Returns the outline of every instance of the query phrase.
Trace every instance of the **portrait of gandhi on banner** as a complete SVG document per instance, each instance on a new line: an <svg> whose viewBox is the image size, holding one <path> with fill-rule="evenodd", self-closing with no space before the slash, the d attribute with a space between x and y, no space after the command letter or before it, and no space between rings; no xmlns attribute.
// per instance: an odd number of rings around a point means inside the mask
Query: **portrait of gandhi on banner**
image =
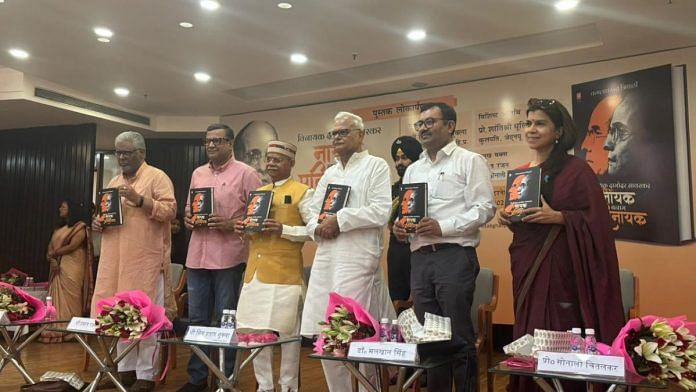
<svg viewBox="0 0 696 392"><path fill-rule="evenodd" d="M246 124L240 131L234 141L234 153L235 159L241 161L254 168L260 175L264 184L267 184L271 182L270 176L266 172L265 166L266 160L266 149L269 142L275 140L279 139L276 129L269 122L265 121L254 120Z"/></svg>
<svg viewBox="0 0 696 392"><path fill-rule="evenodd" d="M585 137L580 147L585 159L588 164L597 175L602 175L606 173L608 169L608 152L605 148L605 143L610 131L610 123L615 111L621 100L620 95L612 95L601 100L596 106L592 112Z"/></svg>

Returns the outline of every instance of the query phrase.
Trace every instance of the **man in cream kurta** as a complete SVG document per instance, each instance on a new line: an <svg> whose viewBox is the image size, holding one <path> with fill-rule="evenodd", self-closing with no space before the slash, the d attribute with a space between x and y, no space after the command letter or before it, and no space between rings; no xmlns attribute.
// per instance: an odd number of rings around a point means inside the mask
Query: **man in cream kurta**
<svg viewBox="0 0 696 392"><path fill-rule="evenodd" d="M386 317L393 319L395 314L379 263L383 248L383 229L389 218L391 207L391 195L389 167L383 159L370 155L362 146L365 133L362 118L350 113L340 112L335 117L332 133L334 150L339 159L336 164L328 168L320 180L311 202L307 232L317 242L318 246L312 268L302 319L301 334L311 336L322 332L318 322L324 320L328 301L328 294L333 291L356 300L376 319ZM318 218L326 189L329 184L347 185L351 187L347 203L336 215L327 217L319 225ZM331 392L351 391L350 376L346 368L338 361L322 361L327 383Z"/></svg>
<svg viewBox="0 0 696 392"><path fill-rule="evenodd" d="M303 261L301 252L304 241L309 240L304 223L309 216L308 204L311 199L312 191L309 187L290 178L297 146L281 141L272 141L268 143L266 158L266 173L270 176L272 183L259 188L258 191L273 191L273 199L269 217L264 221L262 233L250 234L250 252L242 290L237 309L237 330L239 334L248 334L252 340L261 338L268 334L277 333L281 339L298 335L303 293ZM282 355L279 382L281 392L298 391L300 341L281 345ZM274 391L272 360L273 347L264 349L253 361L259 391ZM240 220L236 226L238 232L243 233L244 223Z"/></svg>
<svg viewBox="0 0 696 392"><path fill-rule="evenodd" d="M123 173L110 180L108 187L119 189L123 218L123 225L102 228L98 220L93 220L93 230L102 232L101 253L92 305L92 318L99 312L95 307L98 301L123 291L143 290L155 304L163 305L165 289L170 289L170 282L165 281L163 271L169 268L169 254L171 243L170 222L175 216L176 204L172 182L164 172L145 163L145 140L138 132L124 132L115 138L116 156ZM119 364L119 372L124 372L124 382L128 384L135 382L129 391L149 391L153 389L159 355L157 355L157 334L141 341L138 348L130 352ZM117 348L121 351L121 342Z"/></svg>

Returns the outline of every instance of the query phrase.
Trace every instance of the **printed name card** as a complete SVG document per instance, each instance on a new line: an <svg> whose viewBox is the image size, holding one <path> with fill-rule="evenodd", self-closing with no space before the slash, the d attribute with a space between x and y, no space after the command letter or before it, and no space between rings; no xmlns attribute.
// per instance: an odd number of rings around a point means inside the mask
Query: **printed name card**
<svg viewBox="0 0 696 392"><path fill-rule="evenodd" d="M208 343L230 344L234 337L235 329L227 328L222 328L199 326L189 326L183 340L186 341Z"/></svg>
<svg viewBox="0 0 696 392"><path fill-rule="evenodd" d="M418 360L417 349L417 345L408 343L382 342L350 342L348 358L354 358L375 359L388 361L415 362Z"/></svg>
<svg viewBox="0 0 696 392"><path fill-rule="evenodd" d="M617 377L621 378L625 377L624 358L617 356L612 356L581 354L537 351L537 372L565 373L587 375Z"/></svg>
<svg viewBox="0 0 696 392"><path fill-rule="evenodd" d="M80 317L73 317L68 325L66 329L70 331L79 332L96 332L96 319Z"/></svg>
<svg viewBox="0 0 696 392"><path fill-rule="evenodd" d="M9 325L10 323L10 321L6 310L0 310L0 325Z"/></svg>

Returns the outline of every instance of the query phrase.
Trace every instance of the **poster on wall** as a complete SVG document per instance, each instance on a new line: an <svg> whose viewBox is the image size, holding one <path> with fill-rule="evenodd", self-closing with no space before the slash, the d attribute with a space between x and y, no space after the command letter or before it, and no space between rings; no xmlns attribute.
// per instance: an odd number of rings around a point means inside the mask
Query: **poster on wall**
<svg viewBox="0 0 696 392"><path fill-rule="evenodd" d="M576 155L585 159L597 175L604 192L604 197L609 207L615 238L667 244L676 244L691 238L690 222L692 214L688 205L683 205L684 192L690 193L688 173L684 175L677 170L680 161L688 163L686 143L676 143L688 134L685 124L675 123L675 115L685 108L678 102L673 102L673 67L668 65L657 67L578 84L572 86L573 116L580 129L585 131L584 137L580 137L575 149ZM688 225L680 224L681 215L688 216Z"/></svg>

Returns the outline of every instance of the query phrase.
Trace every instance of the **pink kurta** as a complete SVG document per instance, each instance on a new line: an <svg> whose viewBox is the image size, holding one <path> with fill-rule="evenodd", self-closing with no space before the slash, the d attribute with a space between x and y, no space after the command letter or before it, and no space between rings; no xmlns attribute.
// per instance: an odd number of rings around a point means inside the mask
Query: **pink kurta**
<svg viewBox="0 0 696 392"><path fill-rule="evenodd" d="M96 316L95 305L99 300L113 296L117 292L133 290L144 290L152 300L156 299L157 280L164 269L170 267L168 257L171 245L170 221L175 217L176 207L173 185L169 178L163 171L143 163L133 178L126 179L121 174L110 181L107 187L116 187L127 184L133 187L137 193L153 200L153 209L151 214L147 214L143 208L139 208L122 198L123 225L105 228L102 234L100 259L92 305L92 316Z"/></svg>

